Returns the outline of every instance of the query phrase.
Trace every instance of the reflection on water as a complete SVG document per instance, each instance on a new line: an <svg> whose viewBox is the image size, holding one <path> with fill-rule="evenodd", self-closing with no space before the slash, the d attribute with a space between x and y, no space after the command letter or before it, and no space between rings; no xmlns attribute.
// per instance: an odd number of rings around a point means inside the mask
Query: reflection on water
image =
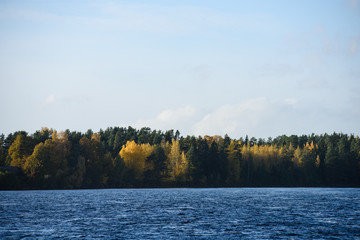
<svg viewBox="0 0 360 240"><path fill-rule="evenodd" d="M298 239L321 238L355 239L360 237L360 189L287 188L272 188L238 189L132 189L86 190L31 191L0 192L0 239L26 238L33 239L69 238L108 239L167 239L171 238L200 239L222 238L261 239Z"/></svg>

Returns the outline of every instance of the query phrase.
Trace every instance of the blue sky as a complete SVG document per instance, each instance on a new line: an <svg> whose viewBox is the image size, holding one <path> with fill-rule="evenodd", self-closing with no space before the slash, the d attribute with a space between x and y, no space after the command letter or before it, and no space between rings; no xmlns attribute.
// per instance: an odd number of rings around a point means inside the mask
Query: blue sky
<svg viewBox="0 0 360 240"><path fill-rule="evenodd" d="M228 134L234 138L246 136L265 137L281 135L342 132L360 134L360 0L276 1L150 1L0 1L0 133L6 134L19 130L24 130L32 133L44 126L61 130L69 129L83 132L90 128L96 131L112 126L132 126L138 128L146 126L159 130L178 129L182 135Z"/></svg>

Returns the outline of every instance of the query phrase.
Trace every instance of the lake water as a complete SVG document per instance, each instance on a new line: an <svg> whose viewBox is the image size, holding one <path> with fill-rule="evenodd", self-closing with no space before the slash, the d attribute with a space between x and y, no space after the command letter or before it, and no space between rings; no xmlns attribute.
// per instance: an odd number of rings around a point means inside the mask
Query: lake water
<svg viewBox="0 0 360 240"><path fill-rule="evenodd" d="M318 188L234 188L230 189L128 189L82 190L26 191L6 191L0 192L0 239L72 239L76 238L87 239L270 239L360 239L360 189Z"/></svg>

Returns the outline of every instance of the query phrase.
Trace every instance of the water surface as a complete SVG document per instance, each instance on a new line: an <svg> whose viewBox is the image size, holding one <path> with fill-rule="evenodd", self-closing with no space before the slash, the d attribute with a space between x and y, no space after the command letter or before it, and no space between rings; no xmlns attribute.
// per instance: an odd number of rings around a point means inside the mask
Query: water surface
<svg viewBox="0 0 360 240"><path fill-rule="evenodd" d="M0 239L72 239L76 238L91 239L187 239L314 239L360 239L360 189L320 188L235 188L233 189L128 189L82 190L26 191L8 191L0 192Z"/></svg>

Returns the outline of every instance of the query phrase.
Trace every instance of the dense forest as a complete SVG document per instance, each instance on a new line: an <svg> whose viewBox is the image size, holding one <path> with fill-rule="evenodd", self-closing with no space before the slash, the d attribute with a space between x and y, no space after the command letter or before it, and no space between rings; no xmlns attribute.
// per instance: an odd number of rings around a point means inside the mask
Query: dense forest
<svg viewBox="0 0 360 240"><path fill-rule="evenodd" d="M358 136L337 133L320 135L284 136L266 139L247 138L232 139L228 136L192 136L182 137L178 131L170 130L164 132L145 128L138 130L133 128L114 127L94 133L91 129L84 133L73 131L58 132L52 129L44 128L30 135L23 131L12 133L7 136L0 135L0 189L68 189L91 188L148 187L225 187L315 186L360 186L360 140Z"/></svg>

